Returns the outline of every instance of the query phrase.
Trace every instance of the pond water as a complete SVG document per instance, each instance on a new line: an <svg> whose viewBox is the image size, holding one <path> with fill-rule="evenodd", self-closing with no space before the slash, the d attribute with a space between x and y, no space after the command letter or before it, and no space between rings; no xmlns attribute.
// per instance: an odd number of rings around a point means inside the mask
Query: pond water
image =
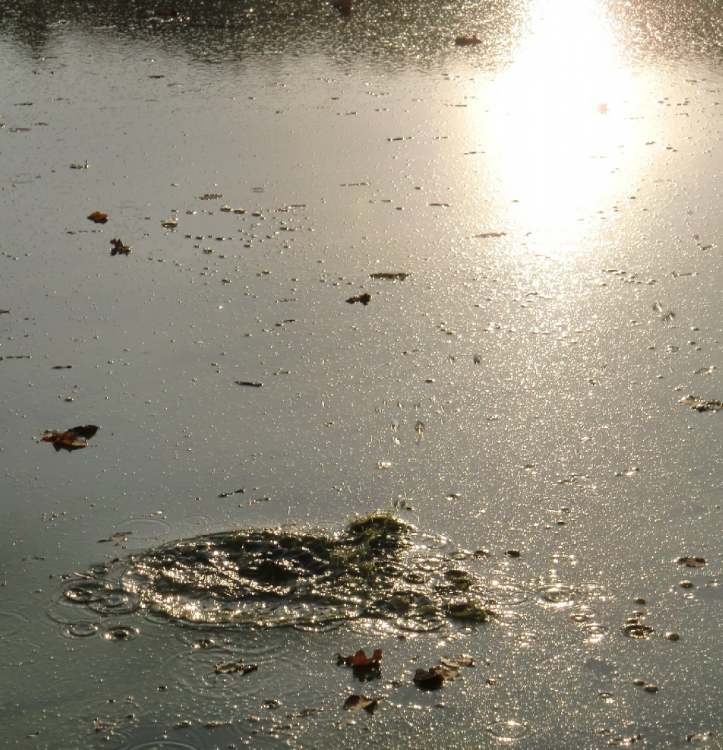
<svg viewBox="0 0 723 750"><path fill-rule="evenodd" d="M348 15L322 0L0 1L0 374L2 385L0 616L1 747L144 749L403 747L494 748L723 747L721 623L723 284L720 211L723 167L723 8L713 0L427 0L356 0ZM346 524L375 511L391 513L412 527L402 547L358 549ZM414 672L468 654L437 690L420 690ZM383 651L380 669L359 673L336 661L361 649ZM342 708L352 693L379 700L373 713Z"/></svg>

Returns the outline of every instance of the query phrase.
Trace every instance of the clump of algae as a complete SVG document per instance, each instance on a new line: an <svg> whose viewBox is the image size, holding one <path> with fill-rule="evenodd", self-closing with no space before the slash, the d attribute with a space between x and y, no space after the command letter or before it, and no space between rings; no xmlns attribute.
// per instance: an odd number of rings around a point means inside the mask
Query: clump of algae
<svg viewBox="0 0 723 750"><path fill-rule="evenodd" d="M390 560L390 556L404 545L404 537L413 528L390 513L377 511L370 514L353 519L333 547L330 561L332 566L347 573L358 573L361 577L369 579L383 572Z"/></svg>

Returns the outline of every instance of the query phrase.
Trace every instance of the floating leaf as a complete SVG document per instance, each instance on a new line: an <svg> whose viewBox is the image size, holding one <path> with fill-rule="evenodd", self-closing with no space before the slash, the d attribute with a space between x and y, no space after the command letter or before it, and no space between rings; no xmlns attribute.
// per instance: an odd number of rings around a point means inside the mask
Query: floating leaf
<svg viewBox="0 0 723 750"><path fill-rule="evenodd" d="M396 281L397 280L402 281L406 279L410 274L406 272L376 272L370 274L370 278L375 279Z"/></svg>
<svg viewBox="0 0 723 750"><path fill-rule="evenodd" d="M436 665L427 670L423 669L417 669L414 676L413 680L417 687L423 690L434 690L439 689L443 686L445 682L450 681L456 678L458 673L458 669L447 667L440 665Z"/></svg>
<svg viewBox="0 0 723 750"><path fill-rule="evenodd" d="M51 430L45 431L41 437L41 441L52 443L56 451L64 450L71 451L87 447L87 441L95 435L100 427L93 425L85 425L83 426L77 426L65 431L57 431Z"/></svg>
<svg viewBox="0 0 723 750"><path fill-rule="evenodd" d="M700 556L686 555L688 556L683 556L677 559L677 563L680 565L685 565L686 567L697 568L701 568L705 566L706 562L705 558Z"/></svg>
<svg viewBox="0 0 723 750"><path fill-rule="evenodd" d="M95 223L99 223L103 224L108 221L108 214L100 211L95 211L89 214L87 218Z"/></svg>
<svg viewBox="0 0 723 750"><path fill-rule="evenodd" d="M356 295L349 298L345 301L350 304L359 303L365 306L369 304L371 297L370 293L361 293L363 294Z"/></svg>
<svg viewBox="0 0 723 750"><path fill-rule="evenodd" d="M173 218L168 218L170 219L163 220L160 224L165 228L170 229L174 229L178 226L178 222L177 220Z"/></svg>
<svg viewBox="0 0 723 750"><path fill-rule="evenodd" d="M481 39L476 35L461 35L455 38L455 44L458 46L465 46L476 45L481 43Z"/></svg>
<svg viewBox="0 0 723 750"><path fill-rule="evenodd" d="M364 650L360 649L355 654L345 657L339 654L337 657L337 665L344 665L353 669L354 676L362 681L375 679L380 677L382 653L382 649L375 649L371 657L367 657Z"/></svg>
<svg viewBox="0 0 723 750"><path fill-rule="evenodd" d="M117 254L128 255L130 252L130 247L126 245L119 239L112 239L110 242L111 246L111 250L110 254L113 256Z"/></svg>
<svg viewBox="0 0 723 750"><path fill-rule="evenodd" d="M362 709L372 715L378 704L378 699L371 699L365 696L356 694L348 697L344 703L343 708L346 710L351 710L358 711Z"/></svg>

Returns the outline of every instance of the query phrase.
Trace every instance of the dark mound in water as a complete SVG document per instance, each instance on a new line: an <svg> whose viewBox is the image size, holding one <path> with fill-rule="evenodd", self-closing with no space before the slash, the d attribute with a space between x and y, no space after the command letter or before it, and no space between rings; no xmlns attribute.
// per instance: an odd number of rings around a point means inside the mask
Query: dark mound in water
<svg viewBox="0 0 723 750"><path fill-rule="evenodd" d="M241 625L316 627L337 621L378 617L406 630L430 630L440 628L448 619L477 623L486 621L490 614L478 575L459 566L462 560L471 558L471 554L450 550L443 540L419 534L410 526L388 514L378 513L352 521L342 533L334 535L287 529L248 529L214 534L175 542L130 558L115 584L105 579L106 586L97 586L98 578L92 580L94 603L106 590L117 598L120 593L137 600L138 606L160 616L187 623L216 626ZM83 580L73 582L65 592L82 604L90 604L77 591L85 585Z"/></svg>

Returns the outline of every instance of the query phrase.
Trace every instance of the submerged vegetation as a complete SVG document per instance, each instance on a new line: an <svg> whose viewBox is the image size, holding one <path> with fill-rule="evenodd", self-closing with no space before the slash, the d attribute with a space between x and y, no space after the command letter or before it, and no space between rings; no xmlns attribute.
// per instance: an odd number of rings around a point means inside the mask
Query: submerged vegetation
<svg viewBox="0 0 723 750"><path fill-rule="evenodd" d="M178 541L129 558L118 575L104 568L91 578L73 581L66 591L67 599L90 606L103 606L103 600L119 600L171 620L217 626L239 625L319 627L333 622L361 618L381 618L404 630L436 630L450 620L473 624L485 622L491 614L479 575L460 567L460 559L473 559L471 554L448 550L445 540L421 534L391 514L377 512L351 521L343 532L336 534L284 528L235 530Z"/></svg>

